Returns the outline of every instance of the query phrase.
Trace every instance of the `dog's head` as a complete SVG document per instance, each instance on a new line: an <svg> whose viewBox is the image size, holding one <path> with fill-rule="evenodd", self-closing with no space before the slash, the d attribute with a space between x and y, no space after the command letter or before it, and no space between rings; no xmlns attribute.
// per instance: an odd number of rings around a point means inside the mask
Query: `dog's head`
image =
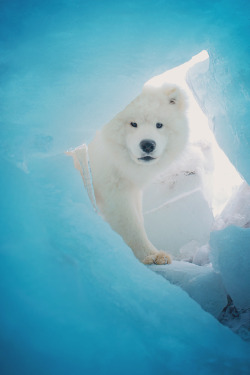
<svg viewBox="0 0 250 375"><path fill-rule="evenodd" d="M147 166L156 164L162 159L162 164L167 165L173 161L183 150L187 141L188 129L186 115L186 96L184 92L175 85L166 84L159 88L144 86L142 93L112 120L105 126L103 131L105 138L108 142L112 142L109 147L114 159L119 164L120 157L124 158L128 158L136 164Z"/></svg>
<svg viewBox="0 0 250 375"><path fill-rule="evenodd" d="M130 156L135 163L142 164L151 164L156 162L161 159L163 155L170 154L175 146L178 148L178 143L183 140L183 136L186 139L187 128L185 119L186 103L186 98L184 93L177 86L171 85L166 85L160 88L145 87L140 95L120 113L120 119L122 120L125 134L124 139L125 144Z"/></svg>

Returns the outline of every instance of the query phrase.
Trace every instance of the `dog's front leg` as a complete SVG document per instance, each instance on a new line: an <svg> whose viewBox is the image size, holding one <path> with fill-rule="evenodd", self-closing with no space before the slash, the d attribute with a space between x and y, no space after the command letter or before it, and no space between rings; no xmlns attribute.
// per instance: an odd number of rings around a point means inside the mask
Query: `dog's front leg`
<svg viewBox="0 0 250 375"><path fill-rule="evenodd" d="M158 251L149 240L145 231L142 210L142 199L141 192L137 189L131 186L129 190L127 185L125 189L114 190L112 195L112 202L107 201L102 208L105 218L110 224L113 229L121 235L124 240L133 251L136 257L145 264L162 264L171 263L171 259L169 255L162 251Z"/></svg>

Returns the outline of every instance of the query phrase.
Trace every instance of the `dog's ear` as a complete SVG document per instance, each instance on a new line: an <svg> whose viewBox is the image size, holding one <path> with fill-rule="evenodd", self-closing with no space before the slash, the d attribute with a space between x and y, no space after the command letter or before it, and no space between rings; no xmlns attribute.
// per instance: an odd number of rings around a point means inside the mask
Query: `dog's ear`
<svg viewBox="0 0 250 375"><path fill-rule="evenodd" d="M186 109L187 105L187 100L186 95L183 90L178 87L179 86L169 85L164 85L163 88L164 93L167 97L168 103L170 106L175 106L180 110L184 111Z"/></svg>

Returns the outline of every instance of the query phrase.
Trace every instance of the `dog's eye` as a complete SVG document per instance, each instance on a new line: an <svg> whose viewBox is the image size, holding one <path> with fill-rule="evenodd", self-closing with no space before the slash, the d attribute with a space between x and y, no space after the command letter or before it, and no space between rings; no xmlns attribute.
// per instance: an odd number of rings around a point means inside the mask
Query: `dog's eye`
<svg viewBox="0 0 250 375"><path fill-rule="evenodd" d="M174 104L176 104L176 100L177 99L173 98L169 100L169 103L173 105Z"/></svg>
<svg viewBox="0 0 250 375"><path fill-rule="evenodd" d="M131 126L136 128L138 126L136 122L131 122L130 124Z"/></svg>
<svg viewBox="0 0 250 375"><path fill-rule="evenodd" d="M160 129L161 128L163 127L163 124L158 122L157 124L156 122L156 128Z"/></svg>

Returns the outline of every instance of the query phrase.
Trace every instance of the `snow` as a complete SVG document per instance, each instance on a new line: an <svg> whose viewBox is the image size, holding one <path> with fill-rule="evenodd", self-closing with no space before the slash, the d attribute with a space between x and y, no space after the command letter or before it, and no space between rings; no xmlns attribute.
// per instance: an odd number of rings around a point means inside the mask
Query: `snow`
<svg viewBox="0 0 250 375"><path fill-rule="evenodd" d="M176 259L192 260L197 250L208 243L211 230L213 225L214 219L212 211L203 193L200 185L199 176L196 172L189 172L189 168L187 172L183 172L179 170L175 174L154 183L146 189L144 198L146 211L144 217L145 227L149 237L152 242L157 248L170 252L172 256ZM185 191L187 195L183 195Z"/></svg>
<svg viewBox="0 0 250 375"><path fill-rule="evenodd" d="M243 315L249 307L249 209L244 204L248 190L237 190L240 183L229 178L231 186L229 193L214 202L207 184L211 164L206 165L206 142L193 145L182 174L171 175L177 190L173 191L169 184L156 182L155 188L167 191L167 201L183 193L181 180L187 181L191 192L179 214L189 221L186 209L202 207L198 230L190 233L184 231L178 246L173 247L176 257L197 263L176 262L167 270L159 268L154 272L138 262L123 242L94 211L82 183L80 174L73 167L73 161L63 153L68 149L89 141L97 130L135 97L148 79L183 63L205 48L211 57L208 70L190 77L191 87L220 145L246 182L250 183L249 154L249 5L244 1L191 2L109 1L33 1L19 2L15 1L1 3L1 90L0 165L1 170L0 261L0 284L1 306L0 312L1 374L111 374L249 374L249 344L216 320L228 292ZM208 242L214 208L217 204L220 227L211 235L212 265L207 265L209 254ZM156 215L165 215L168 206L172 211L179 200L164 206L165 198L157 200L161 209ZM233 204L223 209L234 188L239 194ZM193 165L198 159L202 161L195 175L184 172L194 172ZM225 227L228 223L245 227ZM148 210L156 207L148 201Z"/></svg>

